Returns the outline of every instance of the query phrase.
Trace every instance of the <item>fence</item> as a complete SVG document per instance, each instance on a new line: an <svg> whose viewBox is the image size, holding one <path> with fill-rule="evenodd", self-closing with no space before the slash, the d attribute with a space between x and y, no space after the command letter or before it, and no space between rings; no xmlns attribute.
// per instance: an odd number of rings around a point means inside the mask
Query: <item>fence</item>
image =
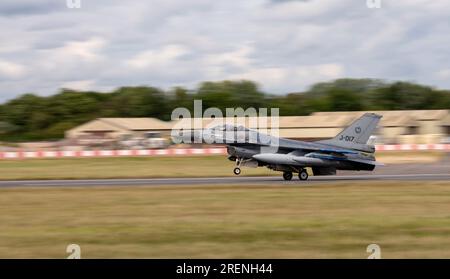
<svg viewBox="0 0 450 279"><path fill-rule="evenodd" d="M0 159L16 159L39 158L67 158L90 157L115 157L138 156L178 156L201 155L226 155L226 148L185 148L183 149L167 149L145 150L95 150L73 151L26 151L4 152L0 152ZM401 145L376 145L376 151L450 151L450 144L405 144Z"/></svg>

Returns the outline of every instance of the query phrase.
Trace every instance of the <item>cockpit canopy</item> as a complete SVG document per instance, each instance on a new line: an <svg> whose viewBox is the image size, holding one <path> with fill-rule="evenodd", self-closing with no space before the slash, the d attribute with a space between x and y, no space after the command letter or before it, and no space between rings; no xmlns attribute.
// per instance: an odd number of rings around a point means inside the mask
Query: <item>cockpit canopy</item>
<svg viewBox="0 0 450 279"><path fill-rule="evenodd" d="M216 131L224 131L228 132L237 131L250 131L249 129L241 125L237 126L232 125L228 124L223 124L225 125L221 125L215 126L209 129Z"/></svg>

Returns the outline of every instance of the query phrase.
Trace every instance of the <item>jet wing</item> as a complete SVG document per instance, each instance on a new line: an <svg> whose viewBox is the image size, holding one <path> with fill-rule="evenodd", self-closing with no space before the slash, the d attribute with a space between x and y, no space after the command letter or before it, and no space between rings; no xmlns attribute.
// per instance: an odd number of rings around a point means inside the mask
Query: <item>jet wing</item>
<svg viewBox="0 0 450 279"><path fill-rule="evenodd" d="M203 137L211 142L220 143L224 143L231 146L243 147L246 146L262 146L273 147L288 150L294 150L317 151L327 153L354 154L358 154L358 151L334 146L328 144L315 142L309 142L299 141L276 137L250 130L246 133L238 134L232 133L219 133L203 132Z"/></svg>
<svg viewBox="0 0 450 279"><path fill-rule="evenodd" d="M311 142L304 142L292 140L281 138L276 138L272 137L271 141L265 141L270 143L269 144L260 142L247 142L244 144L234 143L228 144L233 146L246 145L266 146L270 146L277 147L281 149L293 150L317 151L327 153L353 154L358 154L359 152L353 150L335 147L329 145Z"/></svg>

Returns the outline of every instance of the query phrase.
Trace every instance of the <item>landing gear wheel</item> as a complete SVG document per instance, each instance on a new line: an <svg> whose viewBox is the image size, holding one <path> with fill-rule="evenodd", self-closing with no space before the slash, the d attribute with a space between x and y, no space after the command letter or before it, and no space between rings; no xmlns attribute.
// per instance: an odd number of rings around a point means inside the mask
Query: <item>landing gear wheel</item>
<svg viewBox="0 0 450 279"><path fill-rule="evenodd" d="M292 172L284 172L283 175L284 180L289 181L291 180L293 176Z"/></svg>
<svg viewBox="0 0 450 279"><path fill-rule="evenodd" d="M299 174L299 179L302 180L307 180L309 176L306 170L304 169L300 171Z"/></svg>
<svg viewBox="0 0 450 279"><path fill-rule="evenodd" d="M241 169L237 167L236 168L235 167L233 171L235 175L240 175L241 171Z"/></svg>

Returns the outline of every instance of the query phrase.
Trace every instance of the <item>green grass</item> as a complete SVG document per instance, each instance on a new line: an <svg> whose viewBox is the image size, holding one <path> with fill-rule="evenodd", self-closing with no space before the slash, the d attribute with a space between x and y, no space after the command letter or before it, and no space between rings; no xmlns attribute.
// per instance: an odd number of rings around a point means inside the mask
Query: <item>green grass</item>
<svg viewBox="0 0 450 279"><path fill-rule="evenodd" d="M380 245L383 258L450 258L450 182L414 182L385 181L381 182L342 182L324 185L292 186L281 185L263 186L198 186L59 188L18 188L0 189L0 257L27 258L67 258L65 251L67 244L74 243L81 245L81 256L85 258L300 258L367 258L366 247L373 242Z"/></svg>
<svg viewBox="0 0 450 279"><path fill-rule="evenodd" d="M172 177L191 177L214 176L234 176L233 171L235 163L227 160L226 156L182 156L178 157L126 157L104 158L66 158L44 159L6 160L0 160L0 180L21 179L68 179L101 178ZM245 168L241 175L270 175L275 173L265 168Z"/></svg>

